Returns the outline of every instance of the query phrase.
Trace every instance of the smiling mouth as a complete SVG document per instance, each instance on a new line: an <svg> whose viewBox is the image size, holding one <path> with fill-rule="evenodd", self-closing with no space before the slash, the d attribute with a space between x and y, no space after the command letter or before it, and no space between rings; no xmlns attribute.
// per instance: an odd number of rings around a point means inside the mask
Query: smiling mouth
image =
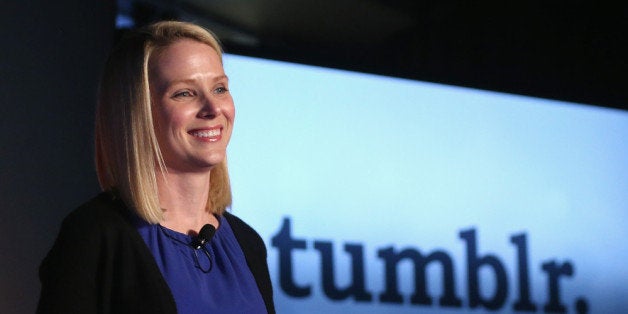
<svg viewBox="0 0 628 314"><path fill-rule="evenodd" d="M216 137L221 135L221 129L219 128L215 128L217 129L205 130L198 130L190 132L191 135L195 137L206 138L211 138Z"/></svg>

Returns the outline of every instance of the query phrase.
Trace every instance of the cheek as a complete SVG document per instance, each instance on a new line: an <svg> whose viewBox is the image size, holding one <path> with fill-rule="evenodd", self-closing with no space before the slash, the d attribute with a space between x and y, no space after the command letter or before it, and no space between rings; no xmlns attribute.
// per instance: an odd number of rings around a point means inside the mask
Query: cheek
<svg viewBox="0 0 628 314"><path fill-rule="evenodd" d="M175 112L161 109L156 111L153 115L155 119L155 132L159 143L168 147L170 147L174 142L178 142L180 137L182 136L181 131L185 125L184 121L185 121L184 117L180 115Z"/></svg>
<svg viewBox="0 0 628 314"><path fill-rule="evenodd" d="M231 100L230 102L226 103L224 107L223 108L223 113L229 122L233 123L235 118L235 107L233 101Z"/></svg>
<svg viewBox="0 0 628 314"><path fill-rule="evenodd" d="M175 105L171 107L166 106L156 109L157 115L156 113L158 124L161 124L162 129L175 129L180 128L184 126L187 120L189 120L188 116L194 113L190 113L180 109L176 109Z"/></svg>

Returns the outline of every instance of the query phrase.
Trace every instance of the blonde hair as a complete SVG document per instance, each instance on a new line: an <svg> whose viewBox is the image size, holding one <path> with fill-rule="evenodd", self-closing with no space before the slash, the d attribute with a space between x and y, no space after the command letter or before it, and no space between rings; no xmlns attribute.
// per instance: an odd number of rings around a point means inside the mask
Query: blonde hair
<svg viewBox="0 0 628 314"><path fill-rule="evenodd" d="M159 204L156 179L156 166L165 172L165 165L154 129L154 124L152 116L149 80L149 61L151 57L178 40L191 39L209 45L217 52L222 63L222 49L216 37L209 31L195 24L184 22L167 21L153 24L130 33L112 51L107 61L99 89L95 129L95 159L97 173L101 189L114 192L143 219L150 223L157 223L162 220L162 210ZM211 176L207 209L211 213L222 214L231 203L231 191L227 167L225 160L211 170Z"/></svg>

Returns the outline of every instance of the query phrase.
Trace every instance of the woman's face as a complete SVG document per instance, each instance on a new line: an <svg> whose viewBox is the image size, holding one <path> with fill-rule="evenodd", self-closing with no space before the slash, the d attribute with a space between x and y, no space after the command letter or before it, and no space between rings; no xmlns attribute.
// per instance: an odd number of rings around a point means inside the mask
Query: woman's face
<svg viewBox="0 0 628 314"><path fill-rule="evenodd" d="M225 159L227 145L231 136L235 112L233 100L228 89L228 79L225 73L217 52L211 46L189 39L184 39L176 42L152 57L149 62L149 81L153 106L152 110L156 134L168 171L191 172L207 171Z"/></svg>

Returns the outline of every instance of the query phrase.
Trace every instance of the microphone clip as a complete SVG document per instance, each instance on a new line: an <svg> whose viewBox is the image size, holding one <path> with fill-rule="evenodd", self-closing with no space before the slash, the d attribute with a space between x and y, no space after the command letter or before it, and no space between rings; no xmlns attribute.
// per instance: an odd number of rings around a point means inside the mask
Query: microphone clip
<svg viewBox="0 0 628 314"><path fill-rule="evenodd" d="M198 268L205 273L209 273L213 267L213 262L210 254L208 250L205 246L206 243L209 242L216 232L216 228L210 224L205 224L201 229L198 234L198 235L190 245L192 246L195 258L195 261ZM207 258L209 262L209 267L206 268L202 267L199 261L198 252L200 250L203 252Z"/></svg>

